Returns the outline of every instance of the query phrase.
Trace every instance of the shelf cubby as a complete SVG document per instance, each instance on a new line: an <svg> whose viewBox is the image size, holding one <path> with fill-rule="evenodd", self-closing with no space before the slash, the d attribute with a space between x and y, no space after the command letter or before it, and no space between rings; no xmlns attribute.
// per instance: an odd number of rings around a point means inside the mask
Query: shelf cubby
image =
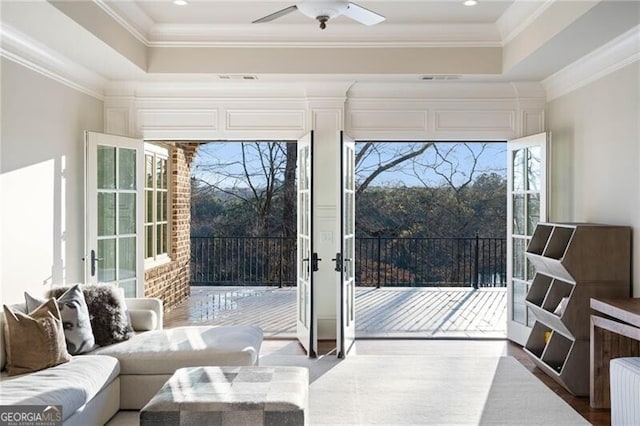
<svg viewBox="0 0 640 426"><path fill-rule="evenodd" d="M548 291L554 278L552 278L543 274L536 274L534 278L528 293L525 300L537 306L542 306Z"/></svg>
<svg viewBox="0 0 640 426"><path fill-rule="evenodd" d="M543 253L549 237L554 227L547 225L538 225L535 230L531 240L527 248L527 252L540 255Z"/></svg>
<svg viewBox="0 0 640 426"><path fill-rule="evenodd" d="M545 337L546 333L551 333L552 331L550 328L539 322L536 322L532 330L528 341L525 347L527 350L539 358L541 357L547 344L547 341Z"/></svg>
<svg viewBox="0 0 640 426"><path fill-rule="evenodd" d="M553 370L561 374L561 372L566 360L573 343L573 341L554 331L553 331L542 355L541 360Z"/></svg>
<svg viewBox="0 0 640 426"><path fill-rule="evenodd" d="M536 320L524 348L535 364L574 395L588 395L589 379L590 299L594 297L603 298L628 297L631 283L631 227L572 223L538 223L526 252L527 257L536 270L525 302ZM555 313L564 298L563 311Z"/></svg>
<svg viewBox="0 0 640 426"><path fill-rule="evenodd" d="M570 296L572 291L573 291L574 285L558 279L554 279L552 282L542 305L542 308L548 311L553 313L559 305L563 298Z"/></svg>
<svg viewBox="0 0 640 426"><path fill-rule="evenodd" d="M560 227L554 227L550 235L542 256L544 256L553 259L559 259L563 258L574 232L574 228Z"/></svg>

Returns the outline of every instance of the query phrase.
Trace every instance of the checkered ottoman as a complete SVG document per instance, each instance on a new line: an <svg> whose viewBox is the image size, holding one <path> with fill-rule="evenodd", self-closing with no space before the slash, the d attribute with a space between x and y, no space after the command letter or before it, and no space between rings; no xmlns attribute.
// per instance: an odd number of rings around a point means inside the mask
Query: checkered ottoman
<svg viewBox="0 0 640 426"><path fill-rule="evenodd" d="M307 423L308 389L309 381L307 368L297 367L271 367L244 366L240 367L192 367L178 369L162 388L140 412L140 424L144 426L151 425L214 425L218 426L243 425L303 425Z"/></svg>

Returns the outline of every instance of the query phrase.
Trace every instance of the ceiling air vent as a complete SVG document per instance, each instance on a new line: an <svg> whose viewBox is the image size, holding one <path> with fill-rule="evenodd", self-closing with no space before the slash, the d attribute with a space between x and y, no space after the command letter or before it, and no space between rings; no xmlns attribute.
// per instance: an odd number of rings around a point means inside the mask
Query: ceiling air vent
<svg viewBox="0 0 640 426"><path fill-rule="evenodd" d="M424 75L420 77L421 80L426 81L433 81L452 80L456 80L460 79L460 75Z"/></svg>
<svg viewBox="0 0 640 426"><path fill-rule="evenodd" d="M219 79L224 80L257 80L257 76L249 75L219 75Z"/></svg>

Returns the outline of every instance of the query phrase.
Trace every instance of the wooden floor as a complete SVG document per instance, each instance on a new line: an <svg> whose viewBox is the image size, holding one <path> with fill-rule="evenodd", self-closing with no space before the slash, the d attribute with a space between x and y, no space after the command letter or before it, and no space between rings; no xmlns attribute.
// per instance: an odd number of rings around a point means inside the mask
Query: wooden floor
<svg viewBox="0 0 640 426"><path fill-rule="evenodd" d="M506 288L486 288L475 290L471 288L380 288L362 287L356 289L356 337L364 338L504 338L506 333ZM295 288L255 287L192 287L190 299L165 314L165 327L196 324L219 325L256 325L262 328L266 338L295 338L296 323Z"/></svg>

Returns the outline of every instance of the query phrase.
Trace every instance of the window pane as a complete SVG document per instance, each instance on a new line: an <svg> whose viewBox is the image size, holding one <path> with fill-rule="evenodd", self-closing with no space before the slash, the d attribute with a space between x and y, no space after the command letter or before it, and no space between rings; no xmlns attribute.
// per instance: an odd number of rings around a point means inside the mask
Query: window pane
<svg viewBox="0 0 640 426"><path fill-rule="evenodd" d="M153 177L154 171L153 164L154 160L153 159L153 155L145 155L145 187L149 188L153 188Z"/></svg>
<svg viewBox="0 0 640 426"><path fill-rule="evenodd" d="M162 244L161 250L158 250L158 254L166 254L168 251L168 226L166 223L162 225L162 231L163 235Z"/></svg>
<svg viewBox="0 0 640 426"><path fill-rule="evenodd" d="M153 225L146 225L145 228L145 258L152 258L154 257L153 248Z"/></svg>
<svg viewBox="0 0 640 426"><path fill-rule="evenodd" d="M524 194L513 194L513 234L520 235L525 235L525 208L524 201L525 199Z"/></svg>
<svg viewBox="0 0 640 426"><path fill-rule="evenodd" d="M119 239L119 262L118 279L120 280L132 278L136 277L136 237L129 237Z"/></svg>
<svg viewBox="0 0 640 426"><path fill-rule="evenodd" d="M533 232L540 218L540 194L527 194L527 235L533 235Z"/></svg>
<svg viewBox="0 0 640 426"><path fill-rule="evenodd" d="M526 293L526 289L527 287L525 283L514 280L513 283L513 321L517 322L521 324L526 324L526 307L525 303Z"/></svg>
<svg viewBox="0 0 640 426"><path fill-rule="evenodd" d="M116 229L116 219L115 212L116 208L115 203L116 197L116 193L103 193L101 191L98 195L98 236L104 236L115 235Z"/></svg>
<svg viewBox="0 0 640 426"><path fill-rule="evenodd" d="M136 234L136 193L119 193L119 209L118 213L119 217L119 234Z"/></svg>
<svg viewBox="0 0 640 426"><path fill-rule="evenodd" d="M527 171L527 189L532 190L539 191L541 188L541 149L539 146L528 148Z"/></svg>
<svg viewBox="0 0 640 426"><path fill-rule="evenodd" d="M525 280L525 240L520 238L513 238L513 278L521 279Z"/></svg>
<svg viewBox="0 0 640 426"><path fill-rule="evenodd" d="M157 212L156 210L157 217L156 221L166 221L167 213L167 193L159 190L156 194L157 200Z"/></svg>
<svg viewBox="0 0 640 426"><path fill-rule="evenodd" d="M98 146L97 151L97 189L115 189L116 164L115 157L116 147Z"/></svg>
<svg viewBox="0 0 640 426"><path fill-rule="evenodd" d="M525 184L524 170L525 162L525 155L526 149L521 149L513 152L513 191L522 191L526 189Z"/></svg>
<svg viewBox="0 0 640 426"><path fill-rule="evenodd" d="M528 327L532 327L535 325L536 319L535 315L532 310L528 307L527 308L527 325Z"/></svg>
<svg viewBox="0 0 640 426"><path fill-rule="evenodd" d="M157 187L161 189L167 189L167 161L161 158L157 158L156 165L157 163Z"/></svg>
<svg viewBox="0 0 640 426"><path fill-rule="evenodd" d="M123 288L124 292L124 296L127 298L131 298L136 297L136 280L134 279L135 280L119 281L119 287Z"/></svg>
<svg viewBox="0 0 640 426"><path fill-rule="evenodd" d="M97 274L99 282L107 282L114 281L116 278L115 272L116 258L116 239L98 240L98 258L103 260L97 261Z"/></svg>
<svg viewBox="0 0 640 426"><path fill-rule="evenodd" d="M529 281L533 280L536 271L534 265L527 259L526 258L527 272L527 278L526 276L527 281ZM530 242L530 241L531 240L527 241Z"/></svg>
<svg viewBox="0 0 640 426"><path fill-rule="evenodd" d="M154 215L153 206L153 191L147 190L145 190L145 196L146 200L145 209L145 222L148 223L152 223L153 221L153 213Z"/></svg>
<svg viewBox="0 0 640 426"><path fill-rule="evenodd" d="M132 149L120 148L119 151L119 161L118 165L119 169L119 189L130 190L136 189L136 184L135 180L136 172L136 151Z"/></svg>
<svg viewBox="0 0 640 426"><path fill-rule="evenodd" d="M165 234L164 233L164 225L160 224L156 226L156 247L157 251L156 255L163 253L162 248L163 250Z"/></svg>

